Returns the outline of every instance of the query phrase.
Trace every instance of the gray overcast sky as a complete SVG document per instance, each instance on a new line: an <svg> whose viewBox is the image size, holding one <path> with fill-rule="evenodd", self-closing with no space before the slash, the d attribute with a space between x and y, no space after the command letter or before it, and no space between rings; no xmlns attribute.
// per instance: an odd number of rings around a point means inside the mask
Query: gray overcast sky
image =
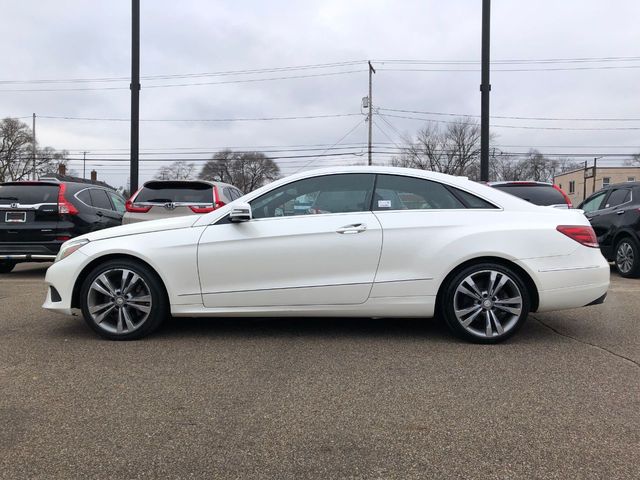
<svg viewBox="0 0 640 480"><path fill-rule="evenodd" d="M480 61L481 0L428 1L424 0L223 1L205 0L141 0L141 76L172 75L295 66L364 60ZM129 115L130 33L130 0L92 1L88 0L22 1L1 0L0 28L5 39L0 45L3 66L0 81L0 116L55 116L126 119ZM360 99L367 94L367 71L364 62L336 67L232 75L142 80L141 119L207 119L360 114ZM494 0L492 4L492 60L640 57L640 2L629 0L544 0L532 1ZM493 65L491 115L535 117L640 119L640 59L573 63ZM321 144L332 145L352 129L344 144L365 144L366 130L362 115L313 119L222 122L142 122L139 144L147 159L160 157L153 149L172 151L185 147L211 153L222 147L281 146ZM383 108L478 115L480 108L480 71L400 71L384 69L479 69L479 64L434 65L378 63L374 83L374 103ZM493 127L498 143L515 152L538 146L542 152L640 152L640 129L640 121L541 121L492 118L493 125L609 129L605 130L547 130ZM128 163L94 159L98 158L126 158L129 141L128 122L38 118L37 133L40 144L70 150L76 159L84 149L102 178L117 186L127 182ZM414 133L423 122L386 116L389 125L380 118L373 137L375 142L400 142L399 132ZM364 155L330 159L287 159L279 161L285 175L303 167L365 162ZM82 83L5 83L15 80L114 78L125 77L117 81ZM141 182L151 178L158 163L141 165ZM245 80L326 74L322 76L265 81L237 82ZM151 86L231 81L238 83L159 87ZM539 72L501 71L497 69L547 69ZM81 172L81 162L74 161L71 168ZM597 69L573 70L547 70L576 67ZM285 156L315 152L281 152ZM448 117L417 115L444 121ZM377 161L386 162L390 157L379 155ZM57 91L11 91L32 89ZM100 88L82 91L65 89Z"/></svg>

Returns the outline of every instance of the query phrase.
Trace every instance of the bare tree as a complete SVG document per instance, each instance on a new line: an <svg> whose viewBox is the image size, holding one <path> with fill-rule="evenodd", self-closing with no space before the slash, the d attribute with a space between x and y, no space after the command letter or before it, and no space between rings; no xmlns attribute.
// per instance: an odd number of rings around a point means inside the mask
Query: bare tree
<svg viewBox="0 0 640 480"><path fill-rule="evenodd" d="M433 122L427 123L423 128L419 130L416 139L408 141L404 153L399 157L392 159L392 165L397 166L430 170L455 175L465 175L474 178L478 176L479 171L478 166L480 150L480 127L477 121L467 117L463 117L445 125Z"/></svg>
<svg viewBox="0 0 640 480"><path fill-rule="evenodd" d="M0 121L0 181L17 181L31 178L34 170L33 147L33 134L27 124L17 119L6 118ZM35 172L37 177L55 170L60 163L67 164L67 151L59 152L49 146L42 149L37 149L35 163Z"/></svg>
<svg viewBox="0 0 640 480"><path fill-rule="evenodd" d="M199 177L201 179L230 183L246 193L254 190L262 186L267 183L277 179L280 175L280 170L277 164L271 159L262 153L258 152L234 152L230 150L224 150L215 154L212 159L205 164L200 172Z"/></svg>
<svg viewBox="0 0 640 480"><path fill-rule="evenodd" d="M627 164L632 166L636 166L640 165L640 153L637 153L633 155L631 159L625 162Z"/></svg>
<svg viewBox="0 0 640 480"><path fill-rule="evenodd" d="M155 176L156 179L161 180L189 180L194 178L195 174L195 167L194 163L188 163L184 161L176 161L168 165L162 166Z"/></svg>

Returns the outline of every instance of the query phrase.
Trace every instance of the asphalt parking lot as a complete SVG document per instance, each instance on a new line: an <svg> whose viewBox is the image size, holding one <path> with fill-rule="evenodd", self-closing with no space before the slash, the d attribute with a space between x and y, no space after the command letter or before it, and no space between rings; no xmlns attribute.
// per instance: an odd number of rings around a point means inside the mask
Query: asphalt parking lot
<svg viewBox="0 0 640 480"><path fill-rule="evenodd" d="M640 280L626 280L614 274L606 304L565 312L533 315L515 338L499 346L470 345L454 339L438 321L345 319L174 319L152 338L136 342L111 342L98 339L79 319L50 314L40 308L44 295L44 265L20 265L13 274L0 275L0 478L37 478L352 478L356 479L461 478L640 478Z"/></svg>

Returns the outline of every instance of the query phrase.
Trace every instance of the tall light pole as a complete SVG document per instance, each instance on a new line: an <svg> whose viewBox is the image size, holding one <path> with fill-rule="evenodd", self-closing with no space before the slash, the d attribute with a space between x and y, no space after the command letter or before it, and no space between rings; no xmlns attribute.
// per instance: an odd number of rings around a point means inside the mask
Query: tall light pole
<svg viewBox="0 0 640 480"><path fill-rule="evenodd" d="M490 101L490 92L491 88L490 81L490 0L483 0L482 5L482 35L481 58L481 135L480 170L480 180L485 182L489 180L489 128L490 115L489 111Z"/></svg>
<svg viewBox="0 0 640 480"><path fill-rule="evenodd" d="M370 61L368 61L369 71L369 91L368 104L369 108L368 121L368 165L371 166L372 164L372 136L373 114L372 89L372 74L375 74L376 72L372 65Z"/></svg>
<svg viewBox="0 0 640 480"><path fill-rule="evenodd" d="M32 132L33 136L32 147L32 164L33 170L32 175L34 181L37 180L36 163L36 154L37 150L36 139L36 115L37 114L33 113L32 120Z"/></svg>
<svg viewBox="0 0 640 480"><path fill-rule="evenodd" d="M139 55L140 47L140 0L132 0L132 45L131 82L130 86L131 94L130 156L130 191L135 192L138 188L139 158L139 105L140 77L139 67L140 63Z"/></svg>

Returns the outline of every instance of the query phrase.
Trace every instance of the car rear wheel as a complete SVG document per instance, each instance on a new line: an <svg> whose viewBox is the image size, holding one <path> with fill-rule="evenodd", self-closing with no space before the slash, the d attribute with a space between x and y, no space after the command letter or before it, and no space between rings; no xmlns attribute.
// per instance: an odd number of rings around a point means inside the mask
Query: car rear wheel
<svg viewBox="0 0 640 480"><path fill-rule="evenodd" d="M0 261L0 273L9 273L12 271L16 264L17 263L13 261L3 260L5 261Z"/></svg>
<svg viewBox="0 0 640 480"><path fill-rule="evenodd" d="M632 278L640 276L640 249L637 242L632 237L625 237L618 241L615 251L615 262L617 269L621 276L629 278Z"/></svg>
<svg viewBox="0 0 640 480"><path fill-rule="evenodd" d="M466 268L454 276L445 287L442 306L445 321L452 332L462 339L478 343L497 343L510 337L523 325L529 313L530 301L526 285L516 272L502 265L490 263L483 263Z"/></svg>
<svg viewBox="0 0 640 480"><path fill-rule="evenodd" d="M102 337L113 340L129 340L138 339L148 335L158 328L168 313L168 303L162 283L155 273L143 264L127 260L111 260L97 267L87 276L81 291L81 307L84 318L88 325Z"/></svg>

